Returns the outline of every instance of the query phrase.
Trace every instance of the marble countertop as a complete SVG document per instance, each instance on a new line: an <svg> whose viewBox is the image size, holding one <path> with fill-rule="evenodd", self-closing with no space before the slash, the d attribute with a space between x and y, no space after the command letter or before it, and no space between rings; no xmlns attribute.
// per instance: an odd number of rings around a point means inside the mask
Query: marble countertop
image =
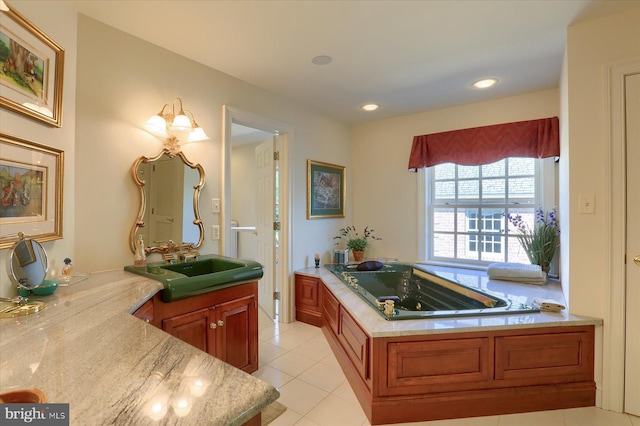
<svg viewBox="0 0 640 426"><path fill-rule="evenodd" d="M46 301L46 309L28 316L0 320L0 392L29 388L40 388L46 395L48 403L70 403L70 425L119 424L180 424L239 425L246 422L279 397L278 391L270 385L203 352L130 315L163 287L159 282L123 271L108 271L89 275L88 279L67 287L61 287L52 296L33 296L29 299Z"/></svg>
<svg viewBox="0 0 640 426"><path fill-rule="evenodd" d="M559 313L544 312L534 313L494 315L389 321L384 318L325 267L300 269L295 273L320 278L328 288L371 337L381 337L458 332L467 332L513 328L548 327L574 325L602 325L601 319L572 315L566 309ZM426 266L446 277L510 300L514 303L532 304L533 299L550 299L566 306L563 294L559 283L551 280L545 285L522 284L504 281L490 280L484 271L457 269L438 266Z"/></svg>

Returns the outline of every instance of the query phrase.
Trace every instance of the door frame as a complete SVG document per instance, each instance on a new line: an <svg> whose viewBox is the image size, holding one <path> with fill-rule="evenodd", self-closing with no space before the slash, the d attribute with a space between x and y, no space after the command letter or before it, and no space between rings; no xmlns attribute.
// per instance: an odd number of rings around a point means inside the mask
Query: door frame
<svg viewBox="0 0 640 426"><path fill-rule="evenodd" d="M276 252L279 264L276 277L276 291L280 291L280 300L278 316L279 322L290 322L294 319L293 314L293 291L290 278L292 274L291 267L292 251L291 229L292 219L292 207L291 203L292 185L291 172L293 168L291 151L294 139L294 127L290 125L230 106L223 104L222 149L221 193L222 207L220 214L221 231L219 245L219 252L225 254L230 245L228 237L230 233L231 203L227 202L231 195L230 184L231 184L230 173L232 126L234 122L238 124L274 134L280 134L279 181L279 220L281 224L279 235L279 246Z"/></svg>
<svg viewBox="0 0 640 426"><path fill-rule="evenodd" d="M606 212L609 225L608 258L608 277L605 306L603 342L602 408L619 412L624 412L625 348L626 292L625 254L626 250L626 163L624 86L625 76L640 72L640 56L610 65L607 74L605 102L607 136L609 161L607 161L609 196L605 203L610 208Z"/></svg>

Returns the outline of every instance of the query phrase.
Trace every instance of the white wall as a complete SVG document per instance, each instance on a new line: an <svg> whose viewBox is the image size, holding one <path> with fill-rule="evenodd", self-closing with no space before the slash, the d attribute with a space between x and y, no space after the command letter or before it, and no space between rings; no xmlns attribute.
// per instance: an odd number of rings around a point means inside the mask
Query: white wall
<svg viewBox="0 0 640 426"><path fill-rule="evenodd" d="M352 199L354 206L353 224L361 229L368 225L376 230L376 236L381 237L383 241L374 241L367 250L367 257L374 258L382 256L404 260L416 260L418 256L418 216L417 193L418 175L407 170L413 136L466 128L555 116L559 114L559 91L554 89L490 101L431 111L363 124L354 126L352 134L352 168L350 172L353 178Z"/></svg>
<svg viewBox="0 0 640 426"><path fill-rule="evenodd" d="M155 155L161 148L161 142L143 130L142 126L150 115L157 113L164 104L176 97L183 98L185 108L192 111L212 140L184 145L183 151L191 161L199 162L205 170L206 181L201 198L201 214L206 230L205 243L200 253L219 253L218 243L210 240L211 225L218 224L219 215L211 213L211 198L220 198L222 131L222 109L225 104L294 126L293 157L293 248L292 268L297 269L305 266L320 246L330 250L332 234L342 225L339 220L307 221L305 215L306 201L306 158L349 165L349 128L344 125L270 93L105 25L80 14L78 21L77 144L76 192L78 197L76 220L76 268L82 272L119 268L133 261L128 244L129 233L138 209L137 196L130 169L135 158L142 155ZM307 249L310 241L314 241L314 247Z"/></svg>
<svg viewBox="0 0 640 426"><path fill-rule="evenodd" d="M74 225L75 211L74 170L75 162L74 143L75 139L76 55L76 11L69 6L56 4L46 1L37 1L21 2L11 1L11 6L58 43L65 51L63 94L62 127L56 128L4 109L0 109L0 131L18 137L63 150L65 157L63 192L63 239L42 244L49 256L60 269L66 256L75 261L74 244ZM0 263L2 271L0 275L0 296L13 296L18 292L11 284L5 271L7 250L0 250ZM0 235L7 233L0 227Z"/></svg>

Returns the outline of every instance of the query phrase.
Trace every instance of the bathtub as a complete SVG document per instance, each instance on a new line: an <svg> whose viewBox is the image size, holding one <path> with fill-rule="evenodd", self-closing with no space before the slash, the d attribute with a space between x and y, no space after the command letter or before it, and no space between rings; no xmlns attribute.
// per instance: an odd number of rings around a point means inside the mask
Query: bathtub
<svg viewBox="0 0 640 426"><path fill-rule="evenodd" d="M443 277L421 265L405 263L384 264L378 271L359 271L356 264L329 264L324 266L364 300L385 319L393 320L464 316L493 315L532 312L539 312L536 308L504 299L488 292L468 287L461 283Z"/></svg>

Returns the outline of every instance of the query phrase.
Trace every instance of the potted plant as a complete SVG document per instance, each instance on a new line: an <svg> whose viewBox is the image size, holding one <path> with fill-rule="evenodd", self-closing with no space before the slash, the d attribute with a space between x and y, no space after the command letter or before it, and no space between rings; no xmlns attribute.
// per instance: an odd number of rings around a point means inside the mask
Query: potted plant
<svg viewBox="0 0 640 426"><path fill-rule="evenodd" d="M380 238L373 236L374 230L369 228L368 226L364 228L362 235L359 234L355 226L348 226L348 227L340 229L339 235L335 236L333 240L339 240L334 244L338 245L342 240L346 245L346 246L353 254L355 261L362 261L365 251L369 244L369 240L382 240Z"/></svg>
<svg viewBox="0 0 640 426"><path fill-rule="evenodd" d="M542 208L537 208L535 222L532 229L522 218L521 215L507 215L508 220L516 229L519 233L516 237L525 251L531 263L531 264L540 265L542 270L548 273L558 244L559 234L559 225L557 219L557 213L555 208L546 214Z"/></svg>

